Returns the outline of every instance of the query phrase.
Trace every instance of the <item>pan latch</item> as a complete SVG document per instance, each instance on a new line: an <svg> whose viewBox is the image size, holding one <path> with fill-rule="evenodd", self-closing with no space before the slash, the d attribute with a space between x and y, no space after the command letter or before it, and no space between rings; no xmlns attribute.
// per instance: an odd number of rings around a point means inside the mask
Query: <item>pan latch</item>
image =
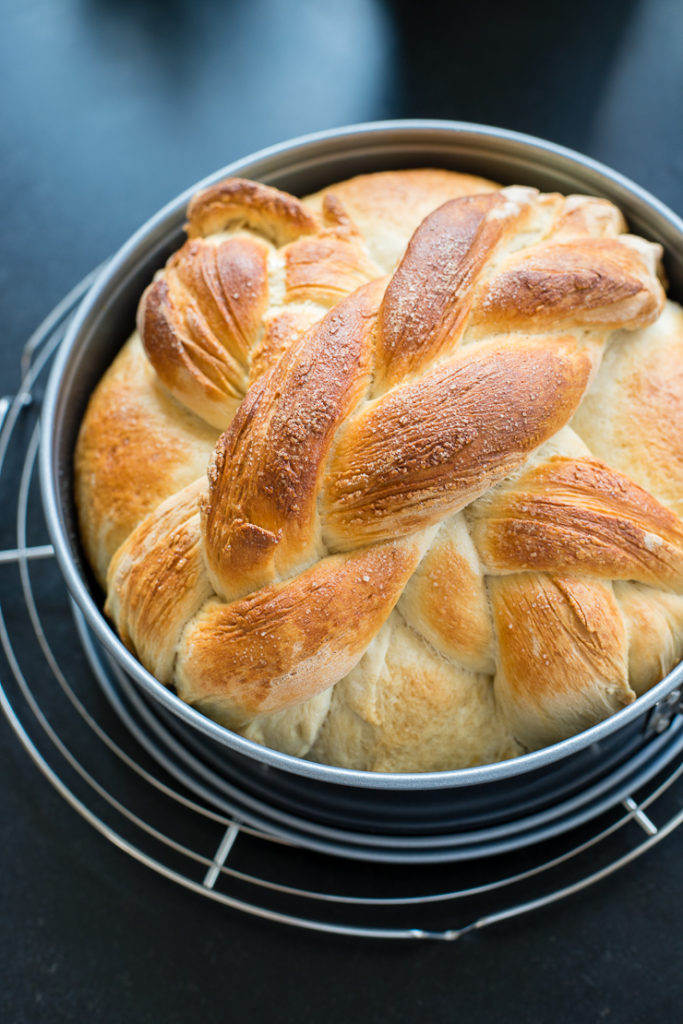
<svg viewBox="0 0 683 1024"><path fill-rule="evenodd" d="M676 689L654 705L650 713L645 730L646 736L660 734L666 730L677 715L683 713L683 689Z"/></svg>

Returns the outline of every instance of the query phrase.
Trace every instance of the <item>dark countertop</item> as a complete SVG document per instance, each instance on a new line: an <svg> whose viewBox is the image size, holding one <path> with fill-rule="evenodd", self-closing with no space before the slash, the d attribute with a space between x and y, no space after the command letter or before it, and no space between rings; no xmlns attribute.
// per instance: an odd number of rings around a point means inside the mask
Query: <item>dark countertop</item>
<svg viewBox="0 0 683 1024"><path fill-rule="evenodd" d="M604 4L578 0L567 9L545 3L450 5L370 0L232 3L134 0L28 0L4 11L0 48L0 188L4 245L0 266L0 293L4 330L0 350L1 394L17 390L19 354L28 335L64 294L167 200L205 175L245 153L301 133L360 121L402 117L453 118L525 131L580 150L623 172L683 213L683 9L677 0L629 0ZM465 937L455 943L394 943L320 935L271 924L216 905L150 872L111 844L74 813L32 765L2 717L2 903L0 1019L7 1022L256 1020L487 1021L635 1021L679 1019L682 996L683 829L615 876L552 907ZM15 600L9 577L0 565L0 596L5 609Z"/></svg>

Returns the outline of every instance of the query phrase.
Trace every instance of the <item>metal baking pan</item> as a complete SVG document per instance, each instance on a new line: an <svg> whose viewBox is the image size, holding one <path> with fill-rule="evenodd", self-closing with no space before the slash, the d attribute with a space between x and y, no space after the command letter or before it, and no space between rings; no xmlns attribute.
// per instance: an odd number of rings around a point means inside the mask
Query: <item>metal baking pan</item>
<svg viewBox="0 0 683 1024"><path fill-rule="evenodd" d="M208 763L250 802L272 809L273 817L293 816L303 832L330 829L349 838L379 836L384 848L430 849L444 836L465 835L492 828L508 848L530 817L546 834L567 829L603 803L581 795L619 790L610 781L628 774L630 761L639 764L639 780L662 766L663 748L669 759L680 756L681 742L663 744L659 738L678 715L682 665L634 703L593 728L553 746L505 762L464 770L422 773L369 773L317 764L270 750L235 734L200 714L155 680L124 647L102 613L102 595L94 584L80 548L73 498L72 457L78 429L89 394L133 328L138 299L155 272L183 241L182 227L189 198L196 190L232 174L250 177L301 195L358 173L391 168L438 166L477 174L508 184L528 184L544 189L606 196L621 208L633 231L663 244L671 297L683 300L683 222L655 198L619 174L569 150L527 136L476 125L436 121L401 121L361 125L309 136L267 149L221 169L171 202L136 233L114 257L84 299L58 353L44 399L40 464L42 495L49 530L66 583L95 640L117 662L174 740ZM559 808L576 807L576 813L557 813Z"/></svg>

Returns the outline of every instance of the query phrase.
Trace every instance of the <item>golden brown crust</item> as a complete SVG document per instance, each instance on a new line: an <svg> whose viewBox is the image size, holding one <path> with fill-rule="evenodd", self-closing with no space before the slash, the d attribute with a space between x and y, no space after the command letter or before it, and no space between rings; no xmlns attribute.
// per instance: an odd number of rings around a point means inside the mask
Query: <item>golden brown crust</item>
<svg viewBox="0 0 683 1024"><path fill-rule="evenodd" d="M497 192L460 198L445 204L426 217L412 237L405 254L389 284L382 307L377 357L376 391L384 389L427 367L442 355L451 352L457 344L469 316L473 290L480 275L502 244L516 234L531 230L535 215L547 215L547 201L534 190L513 188Z"/></svg>
<svg viewBox="0 0 683 1024"><path fill-rule="evenodd" d="M281 710L318 694L349 672L388 616L419 559L420 551L417 543L381 545L348 555L328 557L292 580L261 589L233 603L210 602L188 628L180 648L176 683L181 696L200 707L204 700L221 702L223 717L230 716L237 725L257 714Z"/></svg>
<svg viewBox="0 0 683 1024"><path fill-rule="evenodd" d="M207 561L217 592L227 600L292 572L320 549L316 508L324 466L336 431L367 388L370 373L371 337L384 282L378 281L359 290L333 310L295 348L286 353L268 377L253 387L230 427L220 438L209 472L210 492L202 514Z"/></svg>
<svg viewBox="0 0 683 1024"><path fill-rule="evenodd" d="M664 469L648 474L644 449L652 437L662 464L675 465L681 440L656 431L648 402L656 401L675 418L683 381L667 386L667 344L683 368L683 320L663 306L656 246L627 234L619 212L605 200L506 187L447 172L424 170L362 176L302 201L257 183L223 181L195 199L188 210L190 240L161 271L140 304L139 319L149 361L130 352L110 373L92 404L79 446L76 481L87 545L102 577L112 553L107 607L132 650L183 698L243 734L291 753L370 770L441 770L504 758L584 729L629 702L683 654L683 525L670 509L683 502L683 475L667 489ZM595 458L583 408L609 408L625 433L628 408L635 409L641 441L621 446L615 469ZM207 439L216 437L188 409L224 430L209 464ZM168 476L147 471L149 458L168 459ZM619 381L615 388L600 366L605 349ZM153 486L143 502L137 492L146 473ZM110 488L121 487L109 525ZM135 455L115 435L129 429ZM589 447L567 426L571 417Z"/></svg>
<svg viewBox="0 0 683 1024"><path fill-rule="evenodd" d="M308 299L331 306L364 284L380 276L381 272L375 263L369 259L360 240L355 236L334 230L299 239L284 249L286 276L286 296L288 301L294 300L303 301Z"/></svg>
<svg viewBox="0 0 683 1024"><path fill-rule="evenodd" d="M318 228L318 221L306 208L300 200L287 193L256 182L232 177L220 182L196 194L188 206L188 221L186 228L189 239L214 234L225 231L236 224L249 226L260 232L279 246L306 234L313 234Z"/></svg>
<svg viewBox="0 0 683 1024"><path fill-rule="evenodd" d="M141 523L118 550L109 567L106 612L116 620L122 639L163 683L169 683L181 634L188 620L194 616L213 593L203 559L199 518L199 504L207 484L202 477L165 502Z"/></svg>
<svg viewBox="0 0 683 1024"><path fill-rule="evenodd" d="M250 351L258 338L268 299L267 248L255 240L238 236L214 245L196 241L188 242L169 264L165 277L152 283L142 296L138 311L138 327L147 356L162 382L179 401L217 428L223 428L229 423L246 391Z"/></svg>
<svg viewBox="0 0 683 1024"><path fill-rule="evenodd" d="M339 549L406 534L439 520L466 505L523 461L523 457L562 427L579 404L589 378L592 361L568 336L549 339L534 337L472 347L416 381L395 388L372 404L347 427L330 463L322 505L325 534L331 547Z"/></svg>
<svg viewBox="0 0 683 1024"><path fill-rule="evenodd" d="M103 379L91 400L81 433L75 467L77 497L86 552L102 584L112 554L143 516L167 496L204 472L215 432L209 425L197 423L190 410L220 429L230 421L248 385L278 360L277 356L326 312L325 304L289 301L284 307L284 284L280 286L278 257L261 235L238 234L193 239L180 249L141 300L138 319L145 341L148 362L141 355L137 340L134 360L128 357ZM354 237L355 229L332 201L323 226L296 199L239 183L219 188L194 206L195 226L209 228L209 211L236 225L249 221L263 228L268 217L275 217L277 227L264 231L284 244L309 230L329 231L334 223L341 239ZM273 303L266 277L272 280L280 297ZM238 209L240 201L250 207L246 214ZM188 471L178 473L178 466L187 463Z"/></svg>
<svg viewBox="0 0 683 1024"><path fill-rule="evenodd" d="M382 304L378 345L377 388L384 389L428 365L448 347L452 349L457 343L469 309L467 300L474 282L502 233L503 220L489 220L487 214L503 205L499 192L450 201L428 216L413 235L403 259L390 281Z"/></svg>
<svg viewBox="0 0 683 1024"><path fill-rule="evenodd" d="M521 569L567 573L579 572L611 579L628 579L676 589L683 589L683 525L677 517L626 476L593 459L579 460L555 457L517 480L490 503L472 510L478 518L472 534L485 565L493 571L517 571Z"/></svg>
<svg viewBox="0 0 683 1024"><path fill-rule="evenodd" d="M635 698L628 681L627 634L619 606L610 588L604 584L576 578L529 573L491 578L490 588L498 648L498 668L494 683L497 700L517 741L532 749L567 738L631 702Z"/></svg>
<svg viewBox="0 0 683 1024"><path fill-rule="evenodd" d="M91 399L81 427L75 453L76 502L84 547L100 583L104 586L109 559L135 527L165 499L174 494L203 473L215 443L217 432L175 402L159 384L143 353L139 338L135 334L124 348L98 386Z"/></svg>
<svg viewBox="0 0 683 1024"><path fill-rule="evenodd" d="M252 352L250 372L250 383L254 383L264 374L273 368L288 349L293 347L320 318L320 309L309 304L305 304L290 308L279 309L264 317L263 332L260 340Z"/></svg>
<svg viewBox="0 0 683 1024"><path fill-rule="evenodd" d="M619 240L608 238L582 238L560 244L548 243L512 256L494 277L485 282L478 293L472 313L471 325L478 333L494 331L563 329L570 326L619 327L636 328L652 321L663 303L663 291L647 264L646 255Z"/></svg>

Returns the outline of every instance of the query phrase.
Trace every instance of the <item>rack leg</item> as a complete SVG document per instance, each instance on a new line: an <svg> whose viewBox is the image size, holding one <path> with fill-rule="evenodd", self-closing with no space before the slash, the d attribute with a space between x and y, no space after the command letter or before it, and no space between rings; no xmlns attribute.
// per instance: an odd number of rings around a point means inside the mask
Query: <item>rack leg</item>
<svg viewBox="0 0 683 1024"><path fill-rule="evenodd" d="M221 840L214 856L212 864L207 871L203 881L203 886L209 889L213 888L220 874L220 871L225 862L230 851L239 833L239 828L236 823L232 823L226 830Z"/></svg>
<svg viewBox="0 0 683 1024"><path fill-rule="evenodd" d="M633 818L647 834L653 836L658 833L658 829L652 821L631 797L627 797L622 803L627 810L632 813Z"/></svg>

